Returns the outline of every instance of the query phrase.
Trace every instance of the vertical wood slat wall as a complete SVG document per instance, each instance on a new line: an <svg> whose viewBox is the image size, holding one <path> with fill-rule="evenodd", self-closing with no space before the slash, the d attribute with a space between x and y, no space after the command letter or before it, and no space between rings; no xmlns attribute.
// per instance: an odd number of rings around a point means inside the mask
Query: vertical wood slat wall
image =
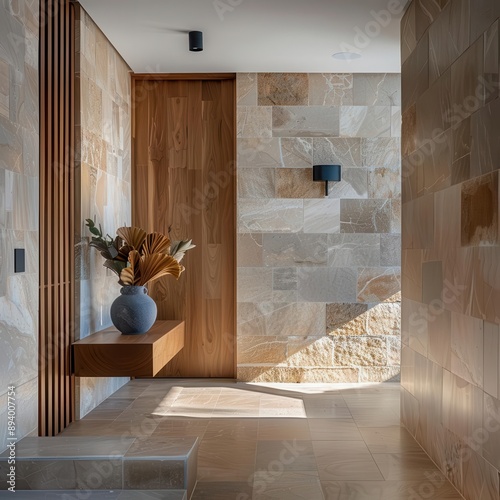
<svg viewBox="0 0 500 500"><path fill-rule="evenodd" d="M40 5L40 292L39 315L39 436L53 436L63 430L74 418L74 377L71 373L70 347L74 336L74 201L74 25L75 14L74 5L68 0L41 0Z"/></svg>

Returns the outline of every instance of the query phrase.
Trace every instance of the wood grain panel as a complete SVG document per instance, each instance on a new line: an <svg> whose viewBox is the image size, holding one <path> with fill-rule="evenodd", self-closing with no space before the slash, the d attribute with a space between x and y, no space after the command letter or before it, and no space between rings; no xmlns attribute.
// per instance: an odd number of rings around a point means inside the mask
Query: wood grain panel
<svg viewBox="0 0 500 500"><path fill-rule="evenodd" d="M168 150L180 151L188 149L187 136L187 109L188 99L184 97L176 97L172 98L168 98L166 110L168 138L167 145ZM164 132L164 129L158 132Z"/></svg>
<svg viewBox="0 0 500 500"><path fill-rule="evenodd" d="M148 85L143 82L133 80L134 86L133 101L134 99L132 127L133 135L136 141L132 141L132 150L135 166L132 170L132 203L136 208L134 215L135 220L134 223L149 232L153 231L153 211L154 205L148 202L148 194L154 186L151 173L152 165L149 160L149 147L144 147L137 148L136 144L142 145L146 144L149 146L149 137L150 131L148 127L143 125L150 122L149 111L149 104L150 98Z"/></svg>
<svg viewBox="0 0 500 500"><path fill-rule="evenodd" d="M202 99L202 85L200 81L195 85L189 85L187 89L188 93L188 117L190 140L190 146L187 152L188 169L202 171L203 167L201 160L202 158L202 123L200 119L202 115L203 102Z"/></svg>
<svg viewBox="0 0 500 500"><path fill-rule="evenodd" d="M221 115L219 103L212 101L203 101L203 111L202 115L203 119L203 133L202 154L204 199L205 203L203 214L204 218L203 231L203 241L212 244L221 244L221 219L220 215L221 209L220 198L223 191L219 177L217 175L219 164L223 160L219 150L221 126Z"/></svg>
<svg viewBox="0 0 500 500"><path fill-rule="evenodd" d="M41 3L40 14L40 222L40 283L39 306L39 435L52 436L63 430L74 418L74 381L70 364L71 356L70 347L74 333L74 250L73 246L75 213L74 208L75 195L74 182L74 127L75 123L74 60L75 15L78 7L66 0L50 0Z"/></svg>
<svg viewBox="0 0 500 500"><path fill-rule="evenodd" d="M224 263L222 257L223 249L221 244L211 244L207 243L204 255L204 263L206 271L203 282L204 286L203 294L205 299L221 299L222 295L221 285L222 277L224 271L223 267Z"/></svg>
<svg viewBox="0 0 500 500"><path fill-rule="evenodd" d="M150 284L150 292L158 307L158 319L186 320L185 348L160 372L160 376L205 377L235 377L235 171L235 77L195 79L191 76L174 80L157 74L153 79L136 77L134 78L135 92L133 138L134 161L133 206L133 223L147 229L170 233L172 239L192 238L197 247L187 253L183 263L187 269L177 281L168 276Z"/></svg>

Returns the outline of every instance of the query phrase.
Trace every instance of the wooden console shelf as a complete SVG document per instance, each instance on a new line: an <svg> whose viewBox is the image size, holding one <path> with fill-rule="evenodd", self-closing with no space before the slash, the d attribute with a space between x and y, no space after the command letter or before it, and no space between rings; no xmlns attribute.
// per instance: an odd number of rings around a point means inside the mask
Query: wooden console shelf
<svg viewBox="0 0 500 500"><path fill-rule="evenodd" d="M123 335L113 327L101 331L91 335L72 344L75 372L75 376L86 377L113 377L124 376L129 377L154 376L184 347L185 321L171 321L157 321L147 333L136 335Z"/></svg>

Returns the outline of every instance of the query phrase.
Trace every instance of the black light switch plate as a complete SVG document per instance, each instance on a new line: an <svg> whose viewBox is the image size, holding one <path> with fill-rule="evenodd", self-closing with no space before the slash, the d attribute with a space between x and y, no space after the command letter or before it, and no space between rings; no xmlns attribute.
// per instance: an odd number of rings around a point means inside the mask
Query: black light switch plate
<svg viewBox="0 0 500 500"><path fill-rule="evenodd" d="M25 272L25 249L14 249L14 272L17 273Z"/></svg>

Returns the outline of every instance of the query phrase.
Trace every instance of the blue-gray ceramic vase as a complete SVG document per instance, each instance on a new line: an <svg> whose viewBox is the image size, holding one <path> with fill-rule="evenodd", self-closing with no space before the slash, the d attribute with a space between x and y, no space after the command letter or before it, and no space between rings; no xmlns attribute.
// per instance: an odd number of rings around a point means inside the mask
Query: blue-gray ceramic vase
<svg viewBox="0 0 500 500"><path fill-rule="evenodd" d="M151 328L156 320L157 314L157 307L155 302L147 293L147 289L143 286L123 286L120 291L120 296L115 299L111 306L110 315L114 326L123 334L144 334Z"/></svg>

